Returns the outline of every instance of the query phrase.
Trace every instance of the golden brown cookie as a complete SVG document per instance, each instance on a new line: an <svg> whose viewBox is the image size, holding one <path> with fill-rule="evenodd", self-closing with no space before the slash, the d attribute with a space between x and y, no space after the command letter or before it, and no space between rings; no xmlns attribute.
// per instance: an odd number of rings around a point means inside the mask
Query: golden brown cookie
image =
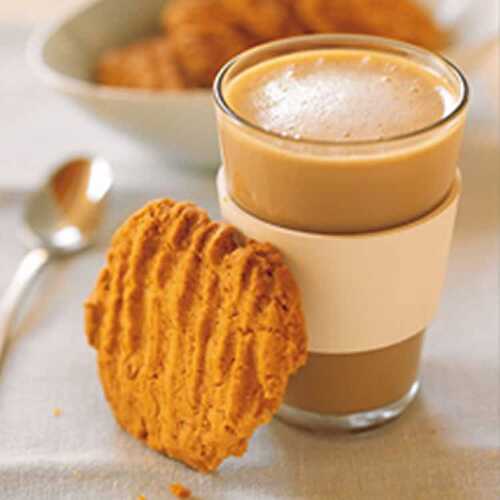
<svg viewBox="0 0 500 500"><path fill-rule="evenodd" d="M296 0L295 8L297 16L311 31L321 33L338 32L362 33L398 39L433 49L442 48L446 42L446 35L436 24L429 13L422 7L410 0L400 0L396 2L392 0Z"/></svg>
<svg viewBox="0 0 500 500"><path fill-rule="evenodd" d="M412 0L400 0L396 3L392 0L355 0L358 10L360 32L397 39L425 47L432 50L442 49L447 43L447 34L437 26L429 12Z"/></svg>
<svg viewBox="0 0 500 500"><path fill-rule="evenodd" d="M354 10L351 5L354 0L296 0L294 7L297 16L301 21L311 32L322 33L345 31L348 26L352 25Z"/></svg>
<svg viewBox="0 0 500 500"><path fill-rule="evenodd" d="M289 4L290 0L177 0L168 3L162 13L162 23L168 34L173 32L178 28L189 24L204 26L211 23L222 24L230 28L250 35L254 43L271 40L303 33L304 29L297 23Z"/></svg>
<svg viewBox="0 0 500 500"><path fill-rule="evenodd" d="M102 84L111 86L148 89L155 90L177 90L186 88L188 84L180 70L169 42L166 37L154 37L119 48L106 51L100 58L97 69L97 81Z"/></svg>
<svg viewBox="0 0 500 500"><path fill-rule="evenodd" d="M300 34L304 33L304 29L297 23L292 10L285 0L220 0L227 10L233 13L239 26L246 31L253 34L259 41L267 41Z"/></svg>
<svg viewBox="0 0 500 500"><path fill-rule="evenodd" d="M254 44L254 40L244 33L222 23L214 22L208 22L204 24L188 24L177 27L169 36L178 61L183 71L196 86L203 87L210 87L216 75L223 65L236 55Z"/></svg>
<svg viewBox="0 0 500 500"><path fill-rule="evenodd" d="M205 212L190 204L163 200L151 203L134 215L118 230L113 239L106 266L100 274L96 287L86 304L86 331L89 343L98 350L98 365L103 388L117 420L123 428L152 448L179 460L200 471L212 471L229 455L242 455L255 428L269 421L280 406L290 376L306 361L306 336L298 289L279 252L271 246L245 239L234 227L211 221Z"/></svg>
<svg viewBox="0 0 500 500"><path fill-rule="evenodd" d="M212 22L229 26L235 25L237 20L232 10L228 9L224 4L223 0L172 0L165 5L161 15L162 24L168 35L179 27L187 25L205 25Z"/></svg>

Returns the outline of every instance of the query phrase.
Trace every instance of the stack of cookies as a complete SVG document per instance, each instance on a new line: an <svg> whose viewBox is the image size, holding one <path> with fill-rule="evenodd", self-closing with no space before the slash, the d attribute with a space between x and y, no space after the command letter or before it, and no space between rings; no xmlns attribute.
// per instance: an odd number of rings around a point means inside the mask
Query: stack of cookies
<svg viewBox="0 0 500 500"><path fill-rule="evenodd" d="M101 56L97 69L97 81L104 85L155 90L177 90L209 87L218 71L228 60L244 50L264 42L296 35L311 33L329 33L344 32L369 34L399 39L436 50L446 45L446 35L435 23L429 13L411 0L169 0L161 14L163 33L127 46L108 50Z"/></svg>

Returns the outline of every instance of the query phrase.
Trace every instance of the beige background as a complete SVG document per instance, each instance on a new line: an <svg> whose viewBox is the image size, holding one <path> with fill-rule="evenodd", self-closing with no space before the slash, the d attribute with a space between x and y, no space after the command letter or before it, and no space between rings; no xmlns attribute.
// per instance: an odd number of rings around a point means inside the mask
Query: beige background
<svg viewBox="0 0 500 500"><path fill-rule="evenodd" d="M148 499L170 499L165 486L178 479L191 487L200 500L268 500L272 499L337 500L495 500L500 493L499 334L499 127L496 102L489 90L493 65L473 77L473 104L461 163L465 186L443 302L427 343L422 373L423 389L419 398L403 417L389 426L364 434L327 436L300 431L276 421L258 431L245 458L226 461L218 474L205 477L144 448L117 429L103 399L96 376L94 355L83 339L81 302L90 288L104 255L104 244L74 260L53 264L35 292L30 311L21 324L0 376L0 498L12 500L97 499L133 499L144 493ZM147 198L162 195L195 200L217 214L214 182L211 174L197 175L173 168L166 159L155 159L85 116L34 80L24 61L23 49L34 19L53 13L46 0L18 1L1 0L0 5L0 233L1 240L0 289L4 288L23 252L17 223L23 195L45 174L52 163L73 151L100 151L114 164L118 184L110 226ZM53 407L63 408L62 417L52 417ZM51 0L53 6L64 2Z"/></svg>

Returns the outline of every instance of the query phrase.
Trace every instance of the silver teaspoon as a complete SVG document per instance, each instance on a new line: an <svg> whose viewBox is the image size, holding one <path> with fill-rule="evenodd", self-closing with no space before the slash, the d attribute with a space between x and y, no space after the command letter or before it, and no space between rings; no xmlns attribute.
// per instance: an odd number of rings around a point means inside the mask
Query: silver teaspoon
<svg viewBox="0 0 500 500"><path fill-rule="evenodd" d="M0 360L16 316L18 307L28 289L45 265L53 258L72 255L85 249L92 244L104 215L106 204L113 182L111 166L104 159L79 157L66 162L53 173L42 188L29 197L24 210L24 227L32 248L24 258L18 268L0 303Z"/></svg>

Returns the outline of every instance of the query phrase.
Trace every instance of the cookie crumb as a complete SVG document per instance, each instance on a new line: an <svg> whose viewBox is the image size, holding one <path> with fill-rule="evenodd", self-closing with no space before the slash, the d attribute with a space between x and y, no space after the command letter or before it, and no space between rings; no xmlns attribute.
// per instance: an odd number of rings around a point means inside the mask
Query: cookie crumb
<svg viewBox="0 0 500 500"><path fill-rule="evenodd" d="M169 488L171 493L178 498L185 499L187 499L191 498L191 492L189 489L178 483L172 483Z"/></svg>
<svg viewBox="0 0 500 500"><path fill-rule="evenodd" d="M62 415L62 409L57 407L53 409L52 414L54 417L58 417Z"/></svg>

